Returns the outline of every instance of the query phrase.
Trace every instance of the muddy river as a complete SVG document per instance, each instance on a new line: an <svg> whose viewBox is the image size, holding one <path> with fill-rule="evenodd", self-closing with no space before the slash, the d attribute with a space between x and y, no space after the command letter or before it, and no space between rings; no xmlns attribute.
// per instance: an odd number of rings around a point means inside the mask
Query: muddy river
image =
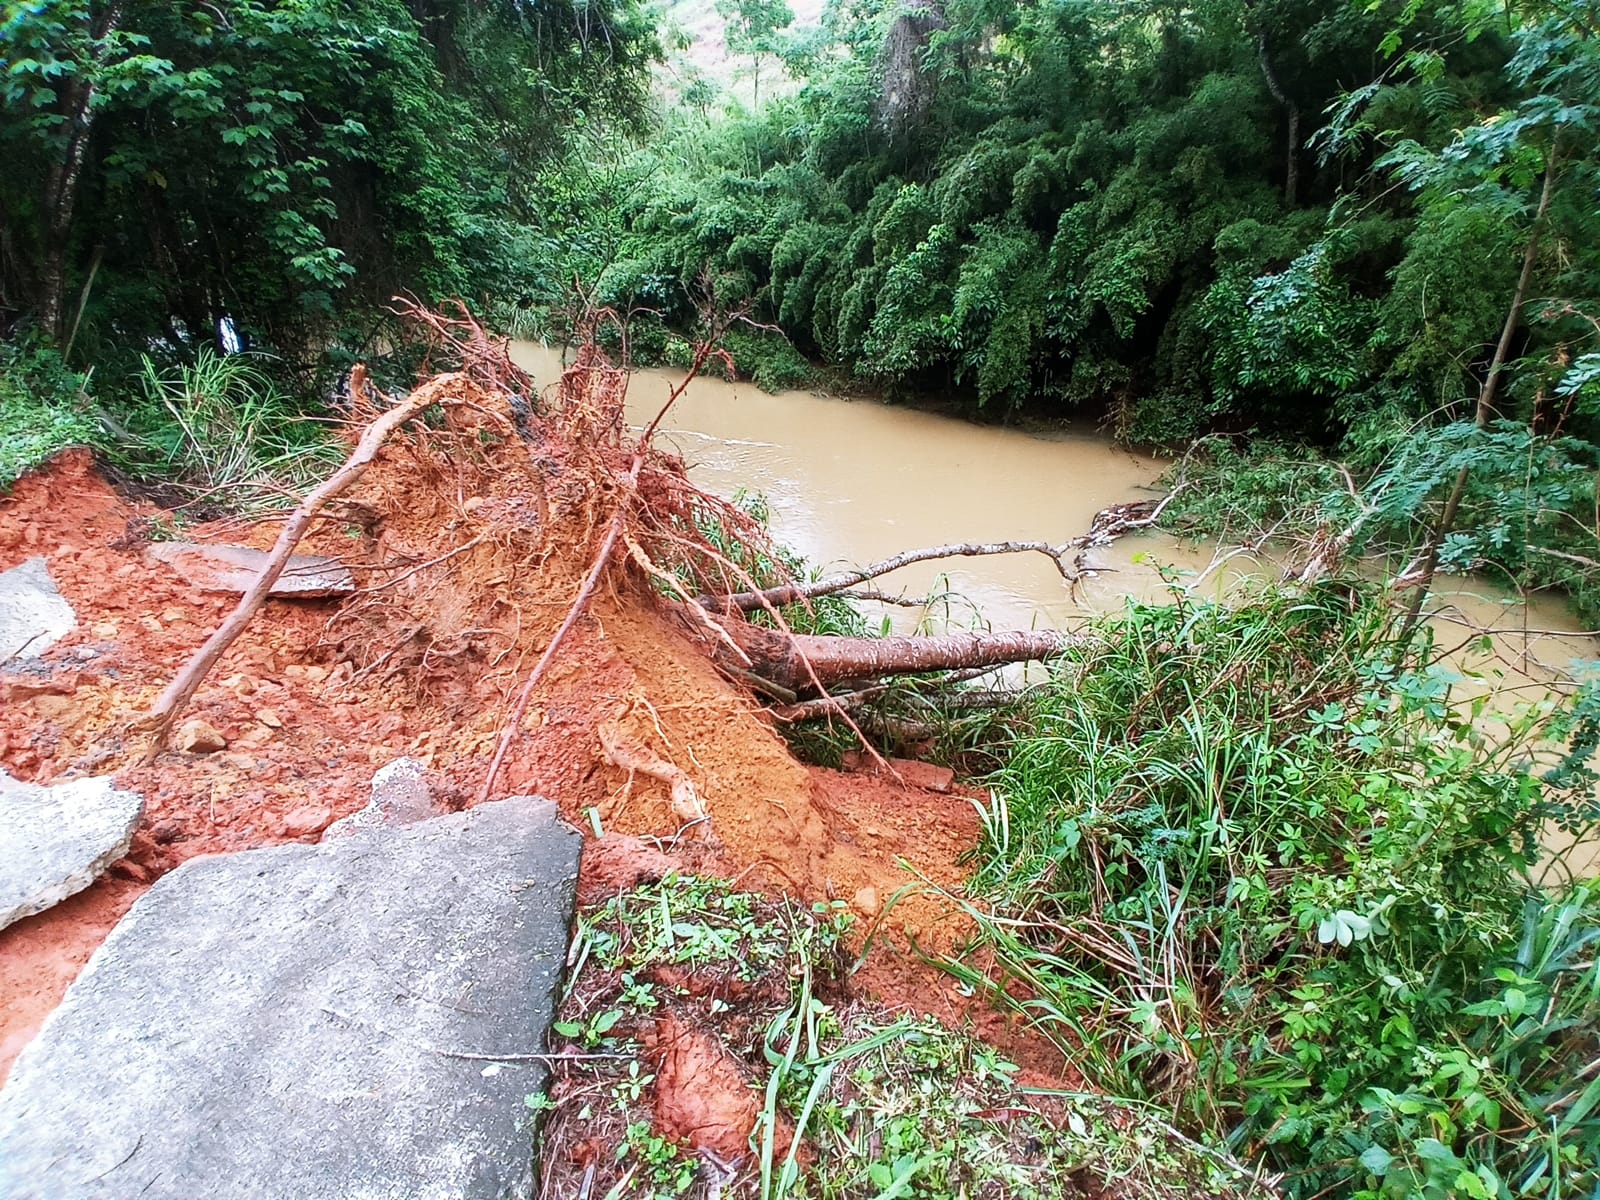
<svg viewBox="0 0 1600 1200"><path fill-rule="evenodd" d="M659 439L682 454L700 485L729 497L741 488L766 495L776 536L819 566L860 565L909 548L964 541L1041 540L1054 543L1082 534L1098 511L1115 503L1157 496L1164 462L1128 451L1089 430L1041 436L878 403L801 392L765 393L751 384L696 379L668 416ZM1067 625L1136 597L1161 595L1163 565L1197 577L1215 562L1219 548L1146 531L1091 553L1091 563L1102 571L1071 591L1046 557L1025 554L920 564L884 578L882 587L919 597L942 585L958 597L928 619L964 627L981 618L995 628ZM1476 579L1443 580L1434 606L1441 639L1460 640L1471 626L1496 630L1496 654L1504 668L1543 682L1564 673L1571 661L1600 655L1560 598L1537 595L1527 604ZM650 369L636 374L629 395L630 418L641 425L654 415L682 374ZM557 352L534 343L513 343L513 355L544 386L558 376ZM1273 568L1239 556L1208 575L1206 585ZM896 625L907 627L922 616L915 610L894 610Z"/></svg>

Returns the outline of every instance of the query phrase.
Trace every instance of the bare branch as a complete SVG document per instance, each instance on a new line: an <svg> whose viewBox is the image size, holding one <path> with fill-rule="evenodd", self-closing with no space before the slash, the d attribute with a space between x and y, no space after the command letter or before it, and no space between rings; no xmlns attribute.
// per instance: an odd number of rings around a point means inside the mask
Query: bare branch
<svg viewBox="0 0 1600 1200"><path fill-rule="evenodd" d="M1010 541L986 543L958 543L906 551L864 567L840 573L808 583L795 582L757 592L749 591L723 596L703 596L700 603L716 611L753 611L837 593L918 562L959 557L974 557L1019 553L1039 553L1050 559L1065 581L1073 583L1086 571L1080 557L1085 550L1109 544L1125 533L1154 525L1178 489L1157 501L1142 501L1110 507L1097 514L1087 534L1059 544L1037 541Z"/></svg>

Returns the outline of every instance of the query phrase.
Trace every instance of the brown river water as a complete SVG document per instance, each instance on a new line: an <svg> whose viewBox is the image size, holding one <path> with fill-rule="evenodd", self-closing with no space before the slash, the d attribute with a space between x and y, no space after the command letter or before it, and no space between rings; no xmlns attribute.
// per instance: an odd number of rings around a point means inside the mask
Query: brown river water
<svg viewBox="0 0 1600 1200"><path fill-rule="evenodd" d="M859 566L912 548L970 541L1040 540L1056 544L1086 532L1096 512L1117 503L1159 496L1164 462L1120 447L1093 431L1037 433L977 424L918 410L806 392L765 393L752 384L705 378L694 380L664 422L658 440L682 455L699 485L727 497L742 489L767 497L774 535L818 567ZM1154 599L1163 596L1162 567L1185 572L1187 582L1214 594L1245 576L1271 574L1277 565L1241 555L1227 558L1220 546L1147 530L1090 553L1089 563L1100 572L1071 589L1042 554L1017 554L917 564L879 580L876 587L916 597L947 590L951 597L931 610L889 608L888 617L898 630L966 628L985 622L992 628L1066 627L1121 605L1129 597ZM1437 639L1448 647L1468 640L1476 629L1492 632L1490 650L1467 649L1450 656L1456 667L1486 679L1461 688L1496 692L1496 707L1540 700L1565 681L1573 662L1600 658L1600 642L1586 634L1561 598L1537 594L1526 601L1475 577L1441 580L1430 603ZM654 417L683 373L642 369L631 379L629 419L641 427ZM559 378L559 352L534 342L512 342L512 356L543 388ZM1598 847L1586 842L1568 865L1594 870Z"/></svg>

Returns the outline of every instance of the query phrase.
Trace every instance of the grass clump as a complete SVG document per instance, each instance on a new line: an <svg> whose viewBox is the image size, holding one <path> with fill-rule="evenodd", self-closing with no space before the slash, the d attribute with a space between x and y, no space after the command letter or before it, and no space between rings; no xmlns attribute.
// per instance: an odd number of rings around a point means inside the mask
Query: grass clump
<svg viewBox="0 0 1600 1200"><path fill-rule="evenodd" d="M62 450L72 446L102 446L106 436L86 395L87 378L67 369L56 352L26 342L0 341L0 489L8 488L20 476L42 464Z"/></svg>
<svg viewBox="0 0 1600 1200"><path fill-rule="evenodd" d="M574 966L556 1027L553 1093L529 1102L547 1113L542 1166L544 1195L791 1198L1018 1197L1245 1195L1251 1182L1222 1155L1200 1151L1146 1113L1118 1108L1097 1097L1028 1089L1017 1082L1018 1070L990 1046L929 1019L896 1016L850 998L841 946L850 919L841 904L804 905L737 891L720 881L671 875L658 882L618 896L582 915L573 953ZM673 1131L667 1073L663 1029L672 1029L672 1047L697 1039L732 1071L733 1111L747 1114L738 1147L719 1153ZM709 1069L695 1077L696 1099L716 1091Z"/></svg>
<svg viewBox="0 0 1600 1200"><path fill-rule="evenodd" d="M1585 740L1553 771L1547 739L1587 724L1547 701L1505 722L1485 722L1482 703L1454 703L1449 672L1399 656L1390 638L1389 612L1361 585L1337 584L1299 595L1269 593L1228 607L1182 600L1167 606L1134 605L1101 623L1097 640L1073 649L1033 701L1030 726L998 773L973 887L990 905L971 905L1017 1001L1105 1089L1161 1104L1186 1131L1265 1166L1289 1196L1546 1197L1593 1193L1600 1182L1600 969L1600 888L1593 884L1538 886L1539 836L1550 824L1581 831L1599 818Z"/></svg>
<svg viewBox="0 0 1600 1200"><path fill-rule="evenodd" d="M145 356L138 378L141 400L133 422L138 441L118 451L127 466L139 473L175 483L193 504L207 504L250 515L297 503L302 493L333 472L345 455L330 423L303 417L267 373L248 355L222 356L202 346L191 363L164 369Z"/></svg>

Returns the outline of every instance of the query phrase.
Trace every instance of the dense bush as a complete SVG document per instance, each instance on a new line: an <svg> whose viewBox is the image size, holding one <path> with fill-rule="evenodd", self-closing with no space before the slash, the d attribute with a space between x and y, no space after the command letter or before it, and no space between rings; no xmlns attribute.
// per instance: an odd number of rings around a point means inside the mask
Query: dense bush
<svg viewBox="0 0 1600 1200"><path fill-rule="evenodd" d="M494 291L511 299L534 287L548 265L540 254L541 182L588 125L625 128L644 113L655 34L631 0L593 4L382 0L233 0L132 5L89 0L7 0L0 25L0 142L8 167L0 183L7 235L0 261L0 307L10 322L29 322L80 361L134 371L143 352L188 357L199 345L225 346L224 320L245 343L276 352L280 377L300 387L331 341L370 341L392 296L405 290L429 299Z"/></svg>
<svg viewBox="0 0 1600 1200"><path fill-rule="evenodd" d="M1288 1195L1547 1196L1589 1194L1600 1181L1600 1090L1577 1069L1600 1052L1600 894L1593 885L1536 884L1542 830L1592 828L1598 819L1585 738L1559 768L1541 773L1531 766L1535 740L1572 733L1591 700L1556 716L1551 701L1494 735L1475 706L1452 701L1448 671L1402 662L1388 636L1388 614L1356 585L1235 605L1132 606L1066 659L1035 703L1031 725L999 773L975 890L997 901L981 923L1020 1004L1105 1086L1164 1101L1182 1124L1281 1174Z"/></svg>
<svg viewBox="0 0 1600 1200"><path fill-rule="evenodd" d="M602 206L611 235L598 270L601 298L620 307L646 306L684 327L692 318L701 272L710 267L723 302L749 301L802 351L888 389L954 389L982 408L1106 414L1126 437L1173 446L1209 429L1277 431L1328 445L1372 412L1401 411L1411 420L1468 400L1482 385L1532 242L1532 282L1514 318L1506 414L1558 425L1564 408L1553 392L1567 362L1593 342L1600 219L1594 207L1596 102L1595 38L1579 4L1514 10L1507 21L1447 5L1355 6L1286 0L1150 10L1066 0L1023 6L980 0L948 0L914 21L897 4L849 3L830 9L821 39L795 39L788 56L801 86L758 111L708 120L685 108L672 115L670 135L631 162L626 196ZM1542 169L1553 163L1553 202L1540 211Z"/></svg>

